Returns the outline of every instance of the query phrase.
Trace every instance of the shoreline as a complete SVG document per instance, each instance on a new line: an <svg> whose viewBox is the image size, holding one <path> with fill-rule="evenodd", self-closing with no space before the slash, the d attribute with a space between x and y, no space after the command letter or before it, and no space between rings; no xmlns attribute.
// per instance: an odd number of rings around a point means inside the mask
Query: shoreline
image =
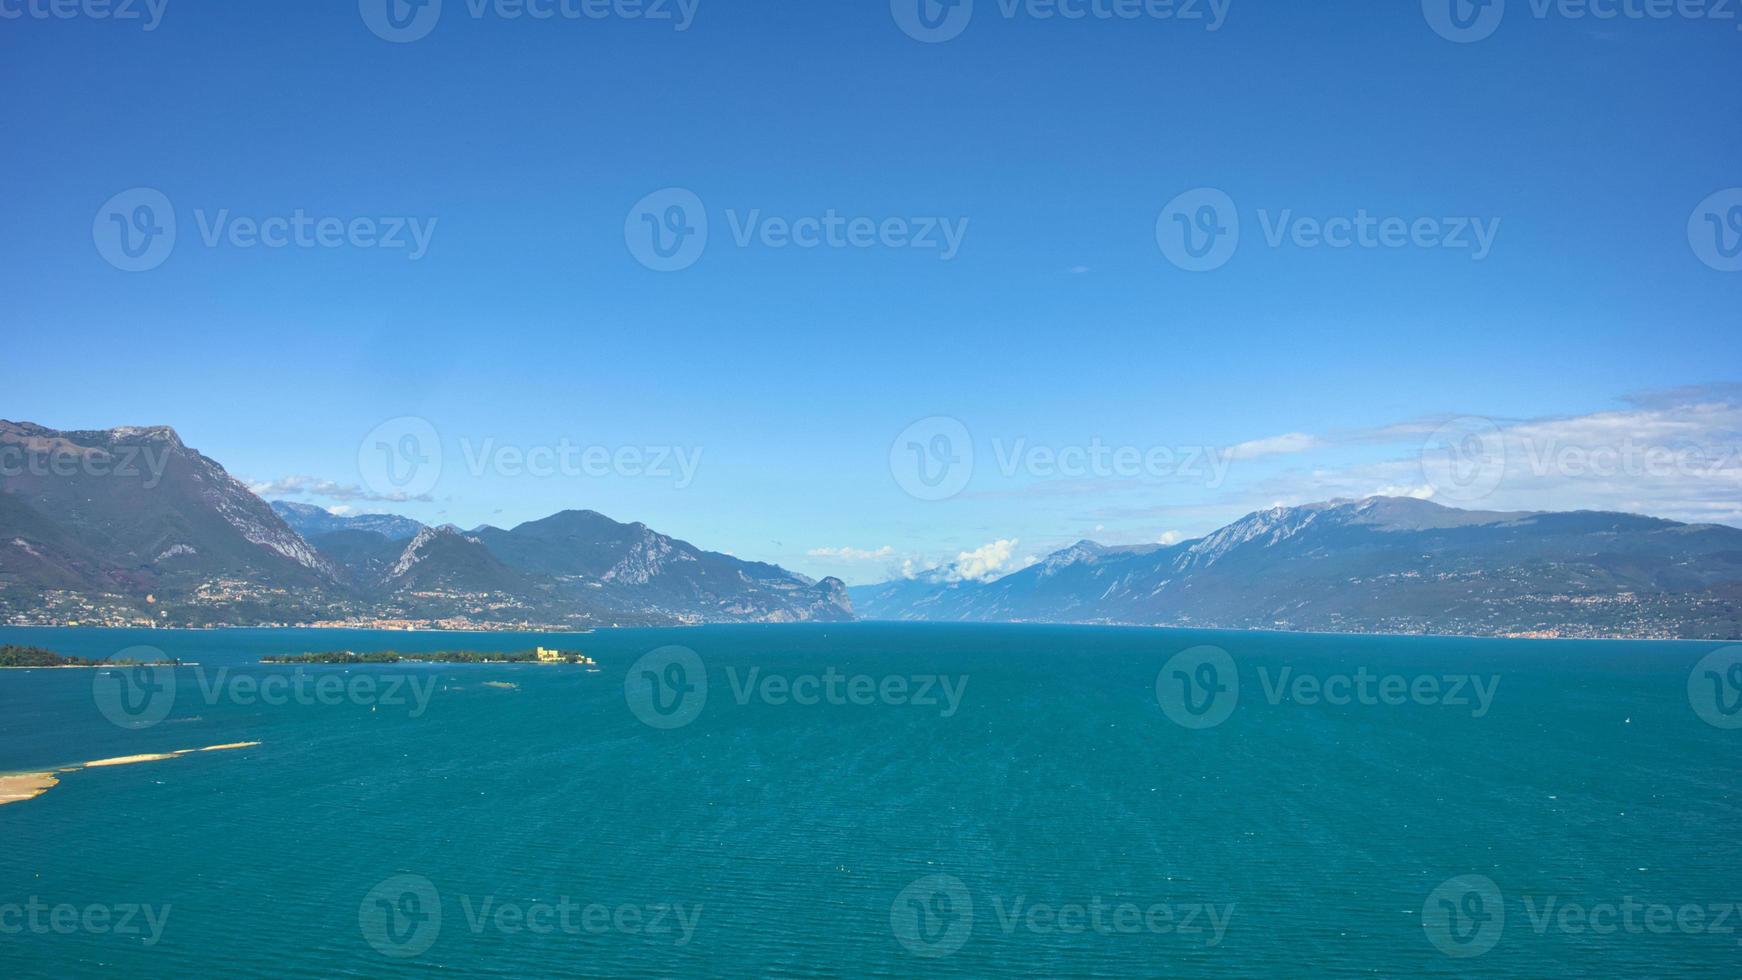
<svg viewBox="0 0 1742 980"><path fill-rule="evenodd" d="M176 750L159 753L144 753L93 760L43 770L0 774L0 805L21 802L36 798L60 783L60 775L87 770L169 760L196 753L233 750L258 746L260 741L245 741Z"/></svg>
<svg viewBox="0 0 1742 980"><path fill-rule="evenodd" d="M465 629L429 628L412 629L330 625L176 627L29 625L0 625L3 629L215 633L229 631L315 631L488 636L497 634L580 635L637 631L767 627L790 628L849 628L857 626L927 626L981 628L1014 627L1104 629L1324 637L1449 639L1499 641L1742 644L1742 638L1637 637L1625 636L1557 636L1415 632L1355 632L1335 630L1303 630L1092 622L996 621L980 622L859 619L839 622L815 621L785 622L680 623L655 626L614 626L565 629L536 627L508 629L485 628ZM128 665L63 665L68 666L124 666ZM199 666L185 661L177 666ZM21 667L0 669L46 669Z"/></svg>
<svg viewBox="0 0 1742 980"><path fill-rule="evenodd" d="M144 663L131 664L125 663L57 664L33 665L0 665L0 670L48 670L71 669L123 669L139 667L197 667L201 665L197 662L182 662ZM58 627L78 629L83 627Z"/></svg>

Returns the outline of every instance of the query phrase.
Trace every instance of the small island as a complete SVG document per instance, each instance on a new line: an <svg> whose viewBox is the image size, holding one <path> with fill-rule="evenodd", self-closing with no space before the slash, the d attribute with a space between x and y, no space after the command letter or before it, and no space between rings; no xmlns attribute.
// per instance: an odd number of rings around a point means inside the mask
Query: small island
<svg viewBox="0 0 1742 980"><path fill-rule="evenodd" d="M596 666L596 661L583 653L539 647L529 650L507 652L466 650L422 652L381 651L362 653L345 650L262 657L261 664L279 664L365 665L407 663L514 664L565 664Z"/></svg>
<svg viewBox="0 0 1742 980"><path fill-rule="evenodd" d="M84 667L169 666L179 665L180 661L172 660L140 661L129 658L121 658L98 660L67 656L39 647L8 644L0 646L0 668Z"/></svg>

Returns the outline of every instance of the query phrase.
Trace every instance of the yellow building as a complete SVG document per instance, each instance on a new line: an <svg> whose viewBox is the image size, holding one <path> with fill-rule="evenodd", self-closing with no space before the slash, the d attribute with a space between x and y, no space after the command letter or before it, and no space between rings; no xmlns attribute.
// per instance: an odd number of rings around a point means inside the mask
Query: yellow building
<svg viewBox="0 0 1742 980"><path fill-rule="evenodd" d="M554 649L548 649L541 646L535 649L538 662L543 663L556 663L561 662L565 659L561 651Z"/></svg>

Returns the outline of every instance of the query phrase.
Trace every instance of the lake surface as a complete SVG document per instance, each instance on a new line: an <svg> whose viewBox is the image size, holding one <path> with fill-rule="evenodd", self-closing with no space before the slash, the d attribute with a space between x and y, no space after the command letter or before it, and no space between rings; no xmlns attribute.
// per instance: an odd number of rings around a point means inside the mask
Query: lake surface
<svg viewBox="0 0 1742 980"><path fill-rule="evenodd" d="M242 630L208 632L0 628L0 640L105 658L142 643L199 666L158 671L0 670L0 773L253 740L257 747L67 773L44 796L0 808L0 976L536 976L1635 976L1734 976L1742 972L1742 733L1735 649L1708 643L1493 641L1054 627L857 624L613 631L574 636ZM537 643L589 653L600 667L518 665L261 666L260 656L316 650L526 649Z"/></svg>

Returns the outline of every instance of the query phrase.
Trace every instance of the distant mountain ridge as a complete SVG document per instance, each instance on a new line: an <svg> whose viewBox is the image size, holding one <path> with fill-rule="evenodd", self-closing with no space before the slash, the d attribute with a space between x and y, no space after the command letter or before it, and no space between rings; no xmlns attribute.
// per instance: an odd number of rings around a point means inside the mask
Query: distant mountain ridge
<svg viewBox="0 0 1742 980"><path fill-rule="evenodd" d="M398 515L371 513L352 515L340 515L314 505L281 500L271 502L270 506L294 530L308 540L316 536L341 531L362 531L382 535L391 540L414 538L425 526L421 522Z"/></svg>
<svg viewBox="0 0 1742 980"><path fill-rule="evenodd" d="M1692 525L1629 514L1461 511L1414 498L1377 497L1258 511L1201 538L1172 545L1113 549L1082 541L1022 570L988 582L899 580L850 590L858 615L868 619L1109 623L1227 628L1486 635L1663 636L1726 639L1742 637L1742 530L1720 525Z"/></svg>
<svg viewBox="0 0 1742 980"><path fill-rule="evenodd" d="M382 621L494 626L523 625L568 627L852 619L845 585L835 578L816 581L774 566L704 551L640 525L621 524L589 511L569 511L507 531L488 527L469 533L388 514L338 515L312 505L283 501L268 505L214 461L186 447L169 427L60 432L30 423L0 421L0 453L9 454L0 475L0 620L185 625Z"/></svg>
<svg viewBox="0 0 1742 980"><path fill-rule="evenodd" d="M941 574L848 589L836 578L817 581L774 565L745 561L588 510L569 510L507 529L432 527L395 515L338 515L304 503L267 503L166 426L64 432L25 422L0 423L0 621L35 623L210 625L372 623L501 628L853 620L1008 621L1374 632L1710 638L1742 638L1742 528L1676 522L1629 514L1464 511L1410 498L1378 497L1260 510L1198 539L1167 545L1108 546L1083 540L992 582Z"/></svg>

